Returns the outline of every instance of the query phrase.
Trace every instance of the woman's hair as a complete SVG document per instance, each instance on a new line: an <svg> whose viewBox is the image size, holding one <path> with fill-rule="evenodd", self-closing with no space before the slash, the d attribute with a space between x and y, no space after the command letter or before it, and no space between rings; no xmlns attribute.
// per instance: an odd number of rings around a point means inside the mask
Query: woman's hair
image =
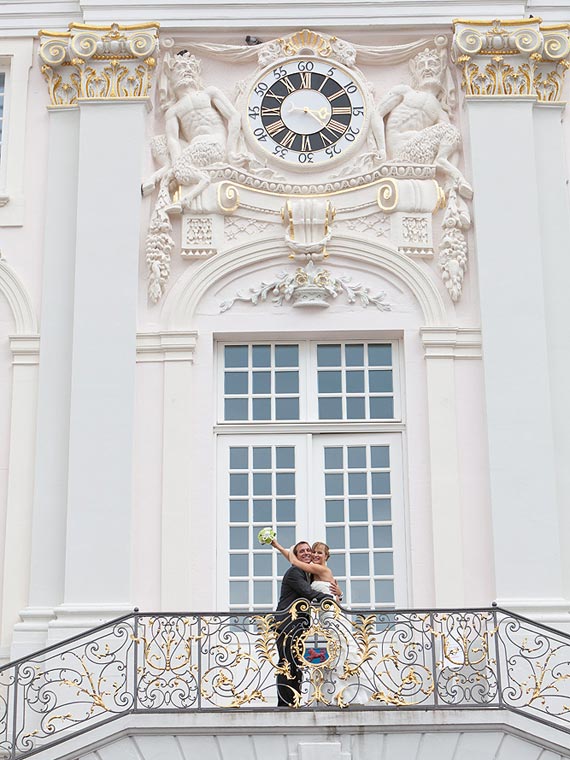
<svg viewBox="0 0 570 760"><path fill-rule="evenodd" d="M317 549L321 549L324 551L325 555L325 559L329 560L328 559L330 556L330 551L329 547L326 543L317 541L311 546L313 552Z"/></svg>

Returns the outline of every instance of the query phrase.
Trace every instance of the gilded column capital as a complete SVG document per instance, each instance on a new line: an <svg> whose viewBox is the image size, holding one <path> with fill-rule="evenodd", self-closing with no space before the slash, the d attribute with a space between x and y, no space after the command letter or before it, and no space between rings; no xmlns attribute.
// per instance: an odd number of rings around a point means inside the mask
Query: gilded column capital
<svg viewBox="0 0 570 760"><path fill-rule="evenodd" d="M55 106L70 106L86 101L140 100L148 97L152 83L152 77L156 64L156 56L158 49L158 23L123 26L115 23L103 26L71 23L67 32L39 31L40 47L39 54L42 64L41 70L47 82L51 104Z"/></svg>
<svg viewBox="0 0 570 760"><path fill-rule="evenodd" d="M569 24L543 25L540 18L518 20L498 20L480 21L458 19L454 21L454 34L452 48L453 59L462 71L462 86L466 94L472 96L532 96L543 102L554 102L560 99L564 74L569 66L570 46Z"/></svg>

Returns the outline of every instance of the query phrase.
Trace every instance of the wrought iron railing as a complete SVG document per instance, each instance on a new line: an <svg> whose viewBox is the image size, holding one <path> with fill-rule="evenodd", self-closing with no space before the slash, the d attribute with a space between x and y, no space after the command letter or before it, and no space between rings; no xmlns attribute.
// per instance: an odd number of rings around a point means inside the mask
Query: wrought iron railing
<svg viewBox="0 0 570 760"><path fill-rule="evenodd" d="M382 709L508 709L570 732L570 636L497 608L465 610L345 611L326 601L319 608L300 600L285 621L277 621L271 613L131 614L10 664L0 670L0 753L7 758L22 758L127 714L206 710L230 708L273 710L276 705L276 674L288 675L291 665L278 660L276 638L289 642L291 655L304 670L303 684L292 700L299 709L339 708Z"/></svg>

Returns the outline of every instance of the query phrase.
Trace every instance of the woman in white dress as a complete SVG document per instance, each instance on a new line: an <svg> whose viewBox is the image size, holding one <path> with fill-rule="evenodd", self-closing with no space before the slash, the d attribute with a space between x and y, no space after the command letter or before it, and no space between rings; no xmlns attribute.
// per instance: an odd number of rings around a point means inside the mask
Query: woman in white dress
<svg viewBox="0 0 570 760"><path fill-rule="evenodd" d="M291 549L286 549L279 544L276 539L272 539L271 545L283 554L284 557L290 562L312 576L311 587L315 590L330 596L331 594L330 587L331 583L337 584L330 569L327 565L327 561L330 555L329 547L324 542L315 542L312 547L313 558L310 563L304 562L300 560L296 557ZM338 602L342 601L342 596L338 596L334 598Z"/></svg>

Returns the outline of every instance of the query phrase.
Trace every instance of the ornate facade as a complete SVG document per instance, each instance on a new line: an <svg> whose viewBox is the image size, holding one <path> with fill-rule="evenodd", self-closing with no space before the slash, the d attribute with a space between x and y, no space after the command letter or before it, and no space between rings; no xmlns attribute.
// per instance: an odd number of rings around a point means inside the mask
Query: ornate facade
<svg viewBox="0 0 570 760"><path fill-rule="evenodd" d="M228 5L224 28L214 6L188 7L188 17L171 17L172 7L118 4L115 19L81 4L66 18L49 2L41 3L42 30L0 12L0 82L5 100L0 124L0 375L1 654L5 664L138 608L172 613L230 611L235 619L223 635L219 618L126 618L113 633L125 648L124 666L112 670L115 707L108 707L107 674L95 686L87 662L109 665L91 646L73 657L55 650L27 667L37 675L21 686L34 717L14 744L1 721L19 723L10 697L0 715L0 744L12 756L88 757L94 746L103 758L273 752L279 758L568 756L566 633L570 632L570 403L568 132L564 114L570 27L557 9L451 3L444 17L420 7L412 22L396 2L391 17L382 5L355 4L350 18L334 3L307 4L305 18L293 18L293 6ZM272 524L284 546L304 537L331 545L331 568L340 581L348 608L371 611L350 625L352 644L329 644L329 656L344 657L345 686L327 699L325 668L317 665L331 621L315 616L311 692L299 705L346 707L317 728L304 712L190 713L195 693L216 707L271 707L274 688L261 667L249 682L243 660L272 662L271 628L263 627L277 600L284 562L256 540L258 529ZM193 644L215 633L227 658L232 635L241 642L235 666L249 685L240 691L225 670L208 681ZM71 738L63 755L49 738L99 714L98 709L121 718ZM424 611L490 608L493 602L515 616L497 619L495 612L474 613L470 620ZM372 668L365 701L347 698L360 667ZM133 665L145 689L123 696L123 674ZM553 627L543 662L528 643ZM375 712L372 707L426 709L446 704L442 720L437 712ZM136 716L161 704L186 713ZM249 650L245 643L255 624L265 633ZM10 693L19 676L4 672L0 685ZM424 610L405 614L392 629L393 609ZM386 663L390 686L369 662ZM174 644L184 675L169 665Z"/></svg>

